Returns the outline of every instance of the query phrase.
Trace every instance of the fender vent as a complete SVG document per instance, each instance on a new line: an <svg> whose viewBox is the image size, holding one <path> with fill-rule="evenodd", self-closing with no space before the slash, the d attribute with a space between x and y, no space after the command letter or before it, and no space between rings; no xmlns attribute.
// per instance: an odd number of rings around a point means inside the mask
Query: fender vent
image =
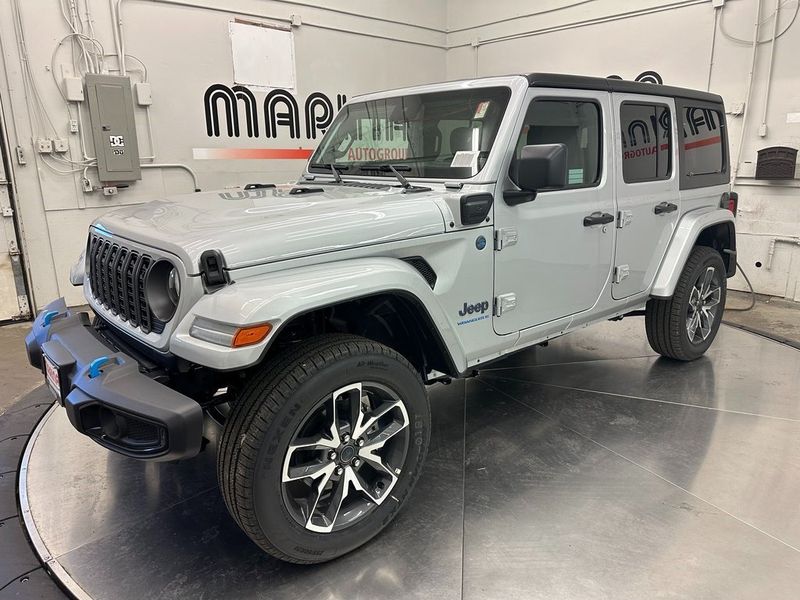
<svg viewBox="0 0 800 600"><path fill-rule="evenodd" d="M431 288L433 289L437 280L437 276L435 272L428 262L423 258L419 256L413 256L402 259L417 270L422 276Z"/></svg>

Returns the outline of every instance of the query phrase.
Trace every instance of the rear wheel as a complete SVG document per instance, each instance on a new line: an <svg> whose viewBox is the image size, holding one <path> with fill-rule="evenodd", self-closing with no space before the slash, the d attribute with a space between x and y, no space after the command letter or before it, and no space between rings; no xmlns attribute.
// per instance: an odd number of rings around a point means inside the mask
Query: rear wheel
<svg viewBox="0 0 800 600"><path fill-rule="evenodd" d="M309 563L331 560L362 545L383 529L398 512L420 474L429 439L430 417L425 388L419 375L404 358L386 346L355 336L327 336L305 343L249 383L234 406L223 432L218 458L218 476L223 495L233 517L252 540L273 556L292 562Z"/></svg>
<svg viewBox="0 0 800 600"><path fill-rule="evenodd" d="M646 305L645 320L648 340L652 348L661 355L677 360L688 361L698 358L711 346L720 325L726 297L726 272L722 257L715 249L697 245L690 254L672 297L668 299L650 299Z"/></svg>

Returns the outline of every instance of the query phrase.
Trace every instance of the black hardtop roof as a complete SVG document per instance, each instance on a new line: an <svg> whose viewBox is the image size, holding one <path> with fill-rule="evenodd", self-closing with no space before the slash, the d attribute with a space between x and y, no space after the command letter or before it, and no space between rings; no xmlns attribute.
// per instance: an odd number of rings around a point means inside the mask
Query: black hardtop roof
<svg viewBox="0 0 800 600"><path fill-rule="evenodd" d="M612 78L607 78L551 73L530 73L525 75L531 87L543 87L596 90L670 97L677 97L721 104L723 100L721 96L708 92L684 88Z"/></svg>

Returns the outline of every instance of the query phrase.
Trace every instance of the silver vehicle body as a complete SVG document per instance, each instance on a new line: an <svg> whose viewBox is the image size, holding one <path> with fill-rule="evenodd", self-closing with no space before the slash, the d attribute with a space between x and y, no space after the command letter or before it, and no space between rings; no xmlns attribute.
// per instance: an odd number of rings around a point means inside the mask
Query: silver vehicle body
<svg viewBox="0 0 800 600"><path fill-rule="evenodd" d="M512 93L491 154L477 176L455 182L438 179L413 179L431 190L406 195L398 185L387 190L327 186L320 194L291 195L292 184L275 188L195 193L117 210L98 219L92 227L93 233L174 263L181 279L181 295L176 313L160 333L146 333L122 320L95 299L88 276L84 278L85 297L96 313L122 332L158 350L216 370L238 370L258 363L288 323L312 310L376 294L400 294L413 301L446 350L453 375L464 374L496 358L590 324L642 309L650 297L671 297L689 252L705 229L734 221L732 213L718 206L727 185L681 189L681 168L673 168L670 179L626 185L621 176L618 107L625 101L659 102L676 112L675 99L669 96L533 85L529 76L509 76L423 86L362 96L349 102L472 87L505 86ZM504 202L503 191L515 186L507 173L527 105L536 98L577 98L595 101L602 111L601 179L596 186L540 192L534 201L513 206ZM232 349L193 337L189 331L197 318L234 326L271 323L270 334L259 344ZM230 283L210 293L203 287L198 262L202 251L214 247L224 256ZM461 196L483 192L493 194L494 202L486 220L476 225L463 225L460 215ZM422 257L438 275L433 288L406 258ZM615 223L584 227L581 218L597 211L615 215ZM304 184L330 182L333 176L305 167ZM392 178L346 175L347 180L396 184ZM667 215L653 215L653 207L663 201L679 206ZM672 165L680 165L678 143L672 145ZM677 119L672 119L672 139L679 140ZM616 276L622 266L628 277Z"/></svg>

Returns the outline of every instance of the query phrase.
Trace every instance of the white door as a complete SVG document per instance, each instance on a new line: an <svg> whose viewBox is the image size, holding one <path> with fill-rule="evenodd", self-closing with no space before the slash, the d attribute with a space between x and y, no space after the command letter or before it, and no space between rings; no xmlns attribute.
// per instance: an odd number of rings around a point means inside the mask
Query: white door
<svg viewBox="0 0 800 600"><path fill-rule="evenodd" d="M10 164L5 158L4 149L8 147L2 138L3 132L0 128L0 322L14 318L26 318L29 314L28 303L24 288L24 279L20 252L18 246L12 209L10 199L10 180L5 165Z"/></svg>
<svg viewBox="0 0 800 600"><path fill-rule="evenodd" d="M677 164L677 145L673 142L677 137L674 100L669 98L613 93L614 118L619 124L620 135L616 141L614 151L619 166L616 171L616 192L618 207L618 215L614 281L612 288L612 298L621 299L645 290L651 285L678 220L681 211Z"/></svg>
<svg viewBox="0 0 800 600"><path fill-rule="evenodd" d="M503 190L517 189L506 172L498 183L498 192L494 205L496 230L503 247L495 252L495 303L514 308L494 317L494 329L499 334L508 334L590 309L595 305L608 280L612 265L615 209L613 194L613 173L609 173L607 157L612 149L610 127L610 96L607 92L533 88L528 93L527 106L516 123L518 134L516 146L509 150L509 167L525 145L563 143L567 146L569 182L565 188L556 190L540 190L534 200L511 206L503 200Z"/></svg>

